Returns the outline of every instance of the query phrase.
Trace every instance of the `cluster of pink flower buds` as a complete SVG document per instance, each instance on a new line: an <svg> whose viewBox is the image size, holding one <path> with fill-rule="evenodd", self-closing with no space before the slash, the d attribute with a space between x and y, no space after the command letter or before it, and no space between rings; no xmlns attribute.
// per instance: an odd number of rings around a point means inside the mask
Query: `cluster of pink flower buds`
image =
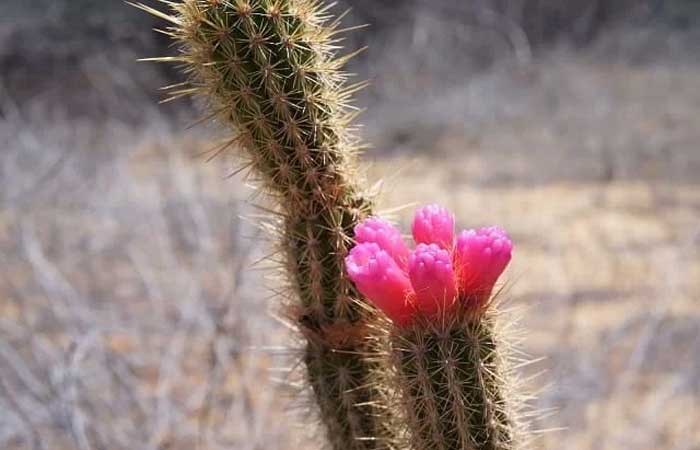
<svg viewBox="0 0 700 450"><path fill-rule="evenodd" d="M412 225L412 231L416 246L412 252L404 242L398 229L382 218L370 217L355 227L356 244L346 258L346 266L349 276L362 294L379 308L397 325L408 325L417 314L435 315L448 310L458 301L470 308L481 308L488 300L495 284L511 259L512 243L505 231L497 227L493 227L462 231L455 240L454 216L446 209L437 205L428 205L417 210Z"/></svg>

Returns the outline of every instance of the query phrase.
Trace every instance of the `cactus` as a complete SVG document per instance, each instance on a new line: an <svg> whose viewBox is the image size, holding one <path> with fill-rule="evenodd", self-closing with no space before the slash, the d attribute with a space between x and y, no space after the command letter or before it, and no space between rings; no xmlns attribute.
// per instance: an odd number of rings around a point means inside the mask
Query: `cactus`
<svg viewBox="0 0 700 450"><path fill-rule="evenodd" d="M506 368L500 349L503 344L499 341L492 313L476 315L469 309L458 306L441 320L421 318L409 327L395 327L390 330L392 347L389 351L394 374L387 384L395 387L398 397L395 401L405 421L405 432L401 434L407 443L406 447L416 450L455 450L464 449L487 450L510 450L518 448L519 426L515 419L507 386Z"/></svg>
<svg viewBox="0 0 700 450"><path fill-rule="evenodd" d="M236 131L227 143L244 149L252 173L259 177L261 187L278 203L283 269L291 286L289 313L305 341L302 358L329 442L335 450L361 450L385 447L418 450L513 450L522 446L523 427L510 383L511 375L492 294L496 282L510 260L512 245L504 231L495 227L465 231L454 237L454 216L435 204L418 210L411 229L418 246L411 252L402 240L400 231L382 219L370 216L372 204L356 179L354 160L360 146L350 127L355 114L350 105L351 96L362 84L347 86L340 68L347 58L335 58L333 44L340 29L317 0L184 0L180 3L160 0L173 10L166 14L141 4L135 5L172 23L167 32L179 45L180 55L155 60L181 63L190 80L171 89L172 98L196 94L207 98L213 117ZM357 300L360 293L390 319L375 321L374 310ZM367 352L376 348L386 349L383 354Z"/></svg>
<svg viewBox="0 0 700 450"><path fill-rule="evenodd" d="M392 416L384 419L395 426L395 447L416 450L512 450L524 446L524 428L518 413L506 345L499 330L498 312L491 294L496 282L511 258L512 243L503 230L496 227L465 231L454 238L454 217L444 208L432 205L418 210L413 223L413 234L418 246L410 252L404 243L392 238L400 233L393 226L377 218L370 218L356 227L358 242L347 258L348 273L362 293L387 315L386 327L380 327L387 336L385 351L378 359L386 364L376 375Z"/></svg>
<svg viewBox="0 0 700 450"><path fill-rule="evenodd" d="M236 132L228 142L245 150L251 172L259 177L262 188L275 199L282 219L281 231L284 268L293 290L290 313L306 341L303 358L308 377L332 446L337 450L377 448L375 417L367 377L373 367L364 357L364 309L357 306L355 288L345 275L343 261L353 240L353 227L371 211L371 202L354 181L354 158L360 146L352 131L351 122L356 113L350 105L352 95L362 84L348 85L340 68L349 57L334 57L334 42L339 32L338 21L330 21L325 7L315 0L185 0L178 2L162 1L172 9L167 14L142 4L134 5L170 22L167 32L179 46L179 55L154 60L181 63L189 81L170 90L173 98L196 94L207 99L213 117Z"/></svg>

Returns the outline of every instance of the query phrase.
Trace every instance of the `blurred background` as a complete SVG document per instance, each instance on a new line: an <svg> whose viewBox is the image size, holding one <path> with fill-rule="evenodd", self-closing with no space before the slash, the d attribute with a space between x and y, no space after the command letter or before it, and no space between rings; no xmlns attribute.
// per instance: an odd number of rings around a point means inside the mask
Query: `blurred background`
<svg viewBox="0 0 700 450"><path fill-rule="evenodd" d="M525 331L520 346L538 362L522 370L539 394L533 405L546 413L534 423L542 432L535 447L565 449L700 449L700 1L688 0L342 0L333 8L338 14L351 7L344 25L370 24L346 36L348 49L369 46L347 69L372 83L359 97L365 138L373 145L363 158L371 182L384 178L380 207L389 209L410 203L438 202L453 208L464 228L499 223L512 233L517 252L507 275L507 290ZM223 157L207 163L202 155L222 133L215 125L186 127L200 116L198 105L186 100L160 105L161 87L182 80L174 67L136 62L136 58L172 54L167 38L150 30L163 24L118 0L3 0L0 21L0 449L309 449L309 427L299 427L286 411L295 407L294 391L286 387L289 333L274 317L275 301L259 263L269 251L268 238L255 227L260 211L234 161ZM409 208L394 215L406 228Z"/></svg>

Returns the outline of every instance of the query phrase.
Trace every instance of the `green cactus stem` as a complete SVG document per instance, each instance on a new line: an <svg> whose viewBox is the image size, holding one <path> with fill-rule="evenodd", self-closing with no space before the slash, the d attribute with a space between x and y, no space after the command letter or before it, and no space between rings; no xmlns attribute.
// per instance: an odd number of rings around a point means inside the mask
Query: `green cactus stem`
<svg viewBox="0 0 700 450"><path fill-rule="evenodd" d="M389 383L393 388L394 402L405 423L400 446L414 450L512 450L522 448L523 426L518 422L517 405L512 402L517 396L512 390L510 368L496 326L494 314L487 310L482 316L461 309L440 320L424 318L407 327L392 327L390 357L394 373Z"/></svg>
<svg viewBox="0 0 700 450"><path fill-rule="evenodd" d="M332 446L337 450L363 450L377 447L371 392L367 387L371 364L362 356L365 352L361 329L364 325L364 315L356 303L357 293L344 274L344 260L353 238L353 227L371 212L371 203L356 182L354 158L360 147L350 124L357 113L350 105L352 95L363 84L347 85L341 67L348 57L335 58L338 22L330 20L325 6L314 0L184 0L180 2L163 1L172 11L165 13L141 4L137 6L170 22L167 32L178 44L178 56L155 59L181 64L189 82L171 90L172 98L188 95L202 96L208 101L211 116L234 131L228 143L244 150L252 174L259 178L261 187L276 201L279 213L283 217L281 251L285 258L284 270L292 288L293 304L289 310L307 342L304 357L308 377Z"/></svg>

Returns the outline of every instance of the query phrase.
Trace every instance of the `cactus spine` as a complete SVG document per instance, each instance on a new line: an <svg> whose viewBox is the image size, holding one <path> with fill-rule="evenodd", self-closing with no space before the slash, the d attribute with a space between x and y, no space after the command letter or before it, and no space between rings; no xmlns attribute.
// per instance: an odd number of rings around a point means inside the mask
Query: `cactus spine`
<svg viewBox="0 0 700 450"><path fill-rule="evenodd" d="M353 159L360 145L349 127L355 113L349 105L351 95L360 85L347 86L340 68L347 58L335 58L333 43L338 31L338 21L329 21L325 8L315 0L184 0L180 3L164 1L172 9L171 13L164 13L141 4L137 6L171 22L167 32L179 45L180 55L158 59L183 64L189 82L172 90L173 98L193 94L204 96L210 103L213 116L236 131L230 142L245 149L253 174L259 176L263 188L276 199L282 216L282 252L285 256L285 269L294 292L293 317L306 341L303 359L307 368L307 374L332 446L337 450L376 448L374 417L367 382L371 364L363 357L363 315L355 303L356 291L344 274L343 260L352 241L353 227L371 211L371 204L353 181Z"/></svg>
<svg viewBox="0 0 700 450"><path fill-rule="evenodd" d="M522 448L523 426L518 422L517 405L512 403L514 394L509 385L511 380L510 367L502 347L494 312L487 310L481 315L460 306L459 310L443 314L440 320L421 318L408 327L390 326L391 346L388 351L391 370L386 385L392 388L389 394L404 423L404 429L400 434L399 447L417 450L510 450Z"/></svg>

